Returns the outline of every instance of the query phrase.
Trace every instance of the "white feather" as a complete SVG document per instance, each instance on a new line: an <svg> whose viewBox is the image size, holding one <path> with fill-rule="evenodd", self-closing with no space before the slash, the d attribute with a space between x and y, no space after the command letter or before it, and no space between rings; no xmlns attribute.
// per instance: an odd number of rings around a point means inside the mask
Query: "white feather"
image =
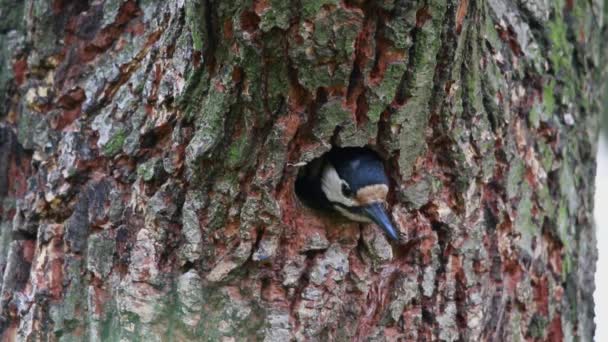
<svg viewBox="0 0 608 342"><path fill-rule="evenodd" d="M333 207L344 216L349 219L354 221L361 222L365 222L367 223L372 222L368 217L360 215L353 213L342 207L336 205L336 206Z"/></svg>
<svg viewBox="0 0 608 342"><path fill-rule="evenodd" d="M342 184L346 184L346 182L340 178L337 172L333 166L329 164L327 164L324 169L321 179L322 183L322 189L329 201L336 203L340 203L348 207L354 207L359 204L352 199L344 196L342 192Z"/></svg>

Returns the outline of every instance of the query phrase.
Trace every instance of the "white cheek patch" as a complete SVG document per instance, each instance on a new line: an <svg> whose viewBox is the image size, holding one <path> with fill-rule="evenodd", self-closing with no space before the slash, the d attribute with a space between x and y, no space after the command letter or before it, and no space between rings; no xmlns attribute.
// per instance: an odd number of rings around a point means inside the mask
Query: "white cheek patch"
<svg viewBox="0 0 608 342"><path fill-rule="evenodd" d="M344 196L342 192L342 186L343 180L339 176L337 172L334 167L328 164L323 170L322 181L322 189L326 196L330 202L340 203L346 206L352 207L360 205L354 200L350 198Z"/></svg>
<svg viewBox="0 0 608 342"><path fill-rule="evenodd" d="M360 215L353 213L342 207L336 205L336 206L333 207L344 216L349 219L354 221L361 222L365 222L367 223L372 222L368 217Z"/></svg>

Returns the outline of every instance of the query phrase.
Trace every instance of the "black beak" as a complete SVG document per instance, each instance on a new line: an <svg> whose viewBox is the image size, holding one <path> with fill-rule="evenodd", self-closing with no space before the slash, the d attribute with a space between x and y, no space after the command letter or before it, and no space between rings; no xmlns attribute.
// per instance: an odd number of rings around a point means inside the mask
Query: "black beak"
<svg viewBox="0 0 608 342"><path fill-rule="evenodd" d="M396 241L399 240L399 237L396 230L392 224L381 203L373 203L362 208L364 213L374 222L384 230L389 237Z"/></svg>

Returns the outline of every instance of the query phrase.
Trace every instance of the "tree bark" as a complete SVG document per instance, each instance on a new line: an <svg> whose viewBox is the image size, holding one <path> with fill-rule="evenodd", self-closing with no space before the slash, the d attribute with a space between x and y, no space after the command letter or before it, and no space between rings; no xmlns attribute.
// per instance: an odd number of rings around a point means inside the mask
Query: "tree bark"
<svg viewBox="0 0 608 342"><path fill-rule="evenodd" d="M605 1L491 0L313 0L309 1L115 0L0 0L0 270L3 274L0 296L0 330L3 340L225 340L387 340L505 340L592 340L594 275L597 255L592 213L596 145L606 52ZM320 214L303 206L293 192L299 167L334 146L370 146L384 157L391 181L389 211L403 238L399 243L389 243L379 229Z"/></svg>

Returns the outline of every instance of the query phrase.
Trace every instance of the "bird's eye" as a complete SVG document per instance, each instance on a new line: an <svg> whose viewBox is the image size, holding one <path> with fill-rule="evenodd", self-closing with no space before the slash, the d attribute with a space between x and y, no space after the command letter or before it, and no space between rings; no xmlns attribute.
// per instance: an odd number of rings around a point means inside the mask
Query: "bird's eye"
<svg viewBox="0 0 608 342"><path fill-rule="evenodd" d="M350 197L352 196L352 192L348 185L346 183L342 183L341 189L342 193L345 197Z"/></svg>

